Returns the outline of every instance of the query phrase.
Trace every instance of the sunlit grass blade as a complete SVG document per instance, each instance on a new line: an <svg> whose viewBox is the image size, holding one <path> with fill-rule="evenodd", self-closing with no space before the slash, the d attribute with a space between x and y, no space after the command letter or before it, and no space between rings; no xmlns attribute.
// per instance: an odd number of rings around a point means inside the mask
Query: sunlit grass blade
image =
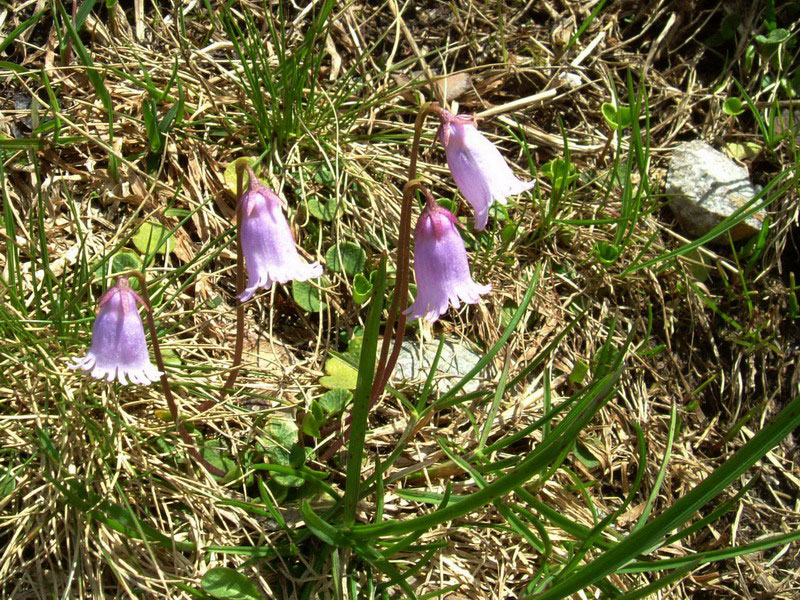
<svg viewBox="0 0 800 600"><path fill-rule="evenodd" d="M374 375L381 317L383 308L386 279L386 267L387 257L384 255L379 266L364 333L359 365L357 385L354 394L351 412L352 418L348 448L345 491L344 495L343 520L346 525L354 523L357 504L360 497L361 472L367 423L369 416L370 398Z"/></svg>
<svg viewBox="0 0 800 600"><path fill-rule="evenodd" d="M800 423L800 396L798 396L777 415L773 422L760 431L702 482L657 517L582 568L578 569L570 579L536 596L537 600L560 600L594 583L620 568L637 555L648 552L662 544L665 535L694 517L697 511L766 454Z"/></svg>

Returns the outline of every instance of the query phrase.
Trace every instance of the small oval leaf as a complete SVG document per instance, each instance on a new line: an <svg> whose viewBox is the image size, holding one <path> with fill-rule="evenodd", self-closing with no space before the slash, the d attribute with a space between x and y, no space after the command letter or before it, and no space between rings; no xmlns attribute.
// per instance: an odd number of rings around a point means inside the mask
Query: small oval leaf
<svg viewBox="0 0 800 600"><path fill-rule="evenodd" d="M201 582L201 586L204 591L215 598L226 600L264 600L258 589L253 582L239 572L227 567L216 567L206 572L202 578Z"/></svg>
<svg viewBox="0 0 800 600"><path fill-rule="evenodd" d="M153 222L143 222L132 238L133 243L140 252L146 256L156 254L167 254L171 252L174 246L174 239L169 230L159 223Z"/></svg>
<svg viewBox="0 0 800 600"><path fill-rule="evenodd" d="M336 272L343 272L351 276L353 276L362 271L366 262L366 255L363 249L355 243L349 242L344 242L329 248L326 254L326 262L329 268Z"/></svg>
<svg viewBox="0 0 800 600"><path fill-rule="evenodd" d="M325 303L320 298L320 293L319 289L307 281L292 281L292 296L296 303L302 308L308 312L320 312L325 307Z"/></svg>
<svg viewBox="0 0 800 600"><path fill-rule="evenodd" d="M736 97L732 97L726 99L723 104L722 109L725 114L732 116L736 116L744 112L744 108L740 99Z"/></svg>

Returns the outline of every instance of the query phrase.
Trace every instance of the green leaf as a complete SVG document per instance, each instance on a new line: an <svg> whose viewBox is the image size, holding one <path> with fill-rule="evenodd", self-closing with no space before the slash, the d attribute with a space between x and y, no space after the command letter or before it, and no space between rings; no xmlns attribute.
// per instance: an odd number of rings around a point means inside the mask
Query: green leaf
<svg viewBox="0 0 800 600"><path fill-rule="evenodd" d="M744 143L729 142L723 148L724 152L730 157L736 160L743 160L752 158L758 154L763 149L762 146L754 142L742 142Z"/></svg>
<svg viewBox="0 0 800 600"><path fill-rule="evenodd" d="M330 389L341 389L350 390L355 389L357 381L358 373L356 369L342 360L336 357L331 357L326 361L325 368L326 375L320 378L320 384L324 387Z"/></svg>
<svg viewBox="0 0 800 600"><path fill-rule="evenodd" d="M593 252L598 261L607 266L609 266L615 262L619 257L620 251L619 247L613 244L605 242L597 242L594 247Z"/></svg>
<svg viewBox="0 0 800 600"><path fill-rule="evenodd" d="M620 130L631 126L632 122L632 116L630 108L625 106L617 107L610 103L603 103L601 107L601 112L611 128L615 130Z"/></svg>
<svg viewBox="0 0 800 600"><path fill-rule="evenodd" d="M562 158L558 157L544 164L540 170L542 174L550 180L554 189L563 188L568 184L578 178L577 169L573 163L569 162Z"/></svg>
<svg viewBox="0 0 800 600"><path fill-rule="evenodd" d="M346 389L336 388L328 391L320 397L317 401L326 416L329 417L342 413L347 404L353 399L353 393Z"/></svg>
<svg viewBox="0 0 800 600"><path fill-rule="evenodd" d="M237 467L235 463L228 455L227 451L222 447L222 443L218 440L206 440L200 451L201 456L214 466L226 473Z"/></svg>
<svg viewBox="0 0 800 600"><path fill-rule="evenodd" d="M744 112L744 108L741 100L737 97L731 97L726 99L723 103L722 109L725 114L732 116L736 116Z"/></svg>
<svg viewBox="0 0 800 600"><path fill-rule="evenodd" d="M300 307L308 312L319 312L325 307L325 303L320 298L320 292L318 288L313 285L308 281L292 281L292 295L294 300Z"/></svg>
<svg viewBox="0 0 800 600"><path fill-rule="evenodd" d="M500 235L502 243L508 243L512 242L515 238L518 230L518 225L514 223L509 223L504 226L501 231Z"/></svg>
<svg viewBox="0 0 800 600"><path fill-rule="evenodd" d="M718 47L734 38L737 28L741 22L741 16L738 14L732 14L725 17L720 24L719 30L710 36L705 42L709 47Z"/></svg>
<svg viewBox="0 0 800 600"><path fill-rule="evenodd" d="M318 196L312 196L306 199L309 212L318 219L324 221L332 221L336 215L338 202L334 199L331 199L326 202L321 202Z"/></svg>
<svg viewBox="0 0 800 600"><path fill-rule="evenodd" d="M16 479L14 475L13 471L10 467L0 479L0 498L10 495L14 490L16 486Z"/></svg>
<svg viewBox="0 0 800 600"><path fill-rule="evenodd" d="M181 358L174 349L170 348L161 348L162 358L164 363L170 365L175 366L179 366L183 364Z"/></svg>
<svg viewBox="0 0 800 600"><path fill-rule="evenodd" d="M452 199L440 198L437 202L440 206L444 208L453 214L457 214L458 206Z"/></svg>
<svg viewBox="0 0 800 600"><path fill-rule="evenodd" d="M215 598L225 600L263 600L263 597L253 582L239 572L227 567L216 567L206 572L202 578L201 582L201 586L204 591Z"/></svg>
<svg viewBox="0 0 800 600"><path fill-rule="evenodd" d="M133 236L132 240L137 249L143 254L147 256L156 253L164 255L172 251L174 244L174 239L167 228L160 224L155 222L144 222Z"/></svg>
<svg viewBox="0 0 800 600"><path fill-rule="evenodd" d="M277 417L268 420L263 429L266 438L263 442L265 449L265 454L270 462L282 466L295 468L299 466L292 458L298 443L298 428L294 421L284 418ZM285 475L273 474L274 481L286 487L299 487L304 484L304 479L290 475Z"/></svg>
<svg viewBox="0 0 800 600"><path fill-rule="evenodd" d="M357 273L354 278L353 283L353 299L356 304L364 304L369 298L373 289L372 283L361 273Z"/></svg>
<svg viewBox="0 0 800 600"><path fill-rule="evenodd" d="M574 365L569 375L568 379L571 384L578 384L582 382L587 374L589 370L589 365L581 360L577 360Z"/></svg>
<svg viewBox="0 0 800 600"><path fill-rule="evenodd" d="M588 446L579 440L576 443L574 450L576 456L587 468L592 469L600 466L600 462L591 451Z"/></svg>
<svg viewBox="0 0 800 600"><path fill-rule="evenodd" d="M311 402L310 410L304 415L301 427L303 433L312 437L317 438L321 437L320 427L324 422L324 415L322 409L316 400Z"/></svg>
<svg viewBox="0 0 800 600"><path fill-rule="evenodd" d="M351 276L353 276L362 271L366 262L366 255L363 249L357 244L350 242L343 242L328 249L326 256L326 261L327 265L332 271L339 272L344 272Z"/></svg>
<svg viewBox="0 0 800 600"><path fill-rule="evenodd" d="M321 164L314 175L314 180L321 185L330 187L334 186L335 182L334 176L329 167L325 164Z"/></svg>
<svg viewBox="0 0 800 600"><path fill-rule="evenodd" d="M146 135L148 139L151 153L157 153L161 150L163 134L159 130L155 103L151 98L147 97L142 101L142 109Z"/></svg>
<svg viewBox="0 0 800 600"><path fill-rule="evenodd" d="M755 36L755 40L759 43L772 46L773 45L777 45L787 40L791 35L789 31L785 29L779 28L769 32L768 36L759 35Z"/></svg>
<svg viewBox="0 0 800 600"><path fill-rule="evenodd" d="M236 197L237 193L237 165L244 167L248 165L252 167L257 174L259 173L258 164L258 158L248 157L241 157L228 164L224 172L224 177L225 187L232 196ZM248 178L246 171L243 174L243 189L247 190Z"/></svg>
<svg viewBox="0 0 800 600"><path fill-rule="evenodd" d="M95 277L102 277L109 276L131 270L142 270L142 263L139 255L130 250L123 249L114 255L109 262L98 262L93 268ZM138 290L138 280L134 278L130 282L133 288Z"/></svg>

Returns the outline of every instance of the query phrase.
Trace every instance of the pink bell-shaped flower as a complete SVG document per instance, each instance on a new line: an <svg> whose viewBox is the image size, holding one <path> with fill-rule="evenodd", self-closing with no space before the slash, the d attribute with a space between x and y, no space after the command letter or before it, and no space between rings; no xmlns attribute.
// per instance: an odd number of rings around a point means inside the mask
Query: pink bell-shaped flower
<svg viewBox="0 0 800 600"><path fill-rule="evenodd" d="M435 321L452 306L457 309L463 302L473 304L478 302L481 295L491 291L491 285L480 285L475 283L471 277L467 255L463 241L457 229L460 225L452 213L441 207L431 197L419 218L415 230L414 265L417 289L416 301L404 312L413 320L422 317L431 322Z"/></svg>
<svg viewBox="0 0 800 600"><path fill-rule="evenodd" d="M445 109L439 109L441 124L439 131L439 138L446 151L447 162L452 175L460 191L475 211L475 229L480 230L485 229L488 219L488 210L494 200L504 204L508 196L519 194L533 187L535 182L524 182L516 178L497 148L482 134L476 129L474 117L467 115L454 115Z"/></svg>
<svg viewBox="0 0 800 600"><path fill-rule="evenodd" d="M241 199L241 241L248 277L246 289L239 296L241 303L249 300L258 288L270 289L273 282L284 283L291 280L302 281L319 277L324 269L318 262L309 264L299 255L288 223L282 211L282 201L276 193L262 184L250 169L250 179L248 189Z"/></svg>
<svg viewBox="0 0 800 600"><path fill-rule="evenodd" d="M99 301L99 311L93 326L91 347L83 358L73 360L72 369L81 369L97 379L105 379L110 382L116 379L123 385L129 381L134 384L147 385L158 380L162 374L150 361L142 320L137 309L137 303L145 305L139 295L131 289L128 279L120 276L115 284L106 291Z"/></svg>

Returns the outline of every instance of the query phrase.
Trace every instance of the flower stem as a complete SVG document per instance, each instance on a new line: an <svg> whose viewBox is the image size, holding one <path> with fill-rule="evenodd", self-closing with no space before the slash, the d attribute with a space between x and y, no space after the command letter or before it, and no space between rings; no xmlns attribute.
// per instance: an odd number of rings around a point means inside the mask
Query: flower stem
<svg viewBox="0 0 800 600"><path fill-rule="evenodd" d="M244 304L239 300L236 310L236 332L234 354L230 373L220 394L220 403L224 398L232 390L239 373L243 351L244 335ZM242 225L242 214L241 199L243 195L243 175L244 167L243 163L237 163L237 180L236 222L237 230L237 279L236 284L237 298L244 292L245 284L241 229ZM255 175L249 165L247 165L250 179L254 179Z"/></svg>
<svg viewBox="0 0 800 600"><path fill-rule="evenodd" d="M416 179L416 168L422 131L426 117L433 112L438 113L442 110L440 105L429 102L422 106L416 118L413 142L408 172L408 180L404 187L396 258L397 282L387 320L381 352L377 367L371 395L372 405L376 402L383 392L391 376L397 361L405 332L406 318L404 311L407 306L410 274L411 221L414 192L418 189L423 189L421 180ZM391 357L389 353L393 330L395 334Z"/></svg>
<svg viewBox="0 0 800 600"><path fill-rule="evenodd" d="M163 392L166 399L171 416L182 439L187 446L187 452L199 463L211 473L219 477L224 477L226 473L213 465L200 454L179 416L179 412L170 387L159 343L145 276L140 272L133 270L130 274L136 277L140 284L140 293L146 309L147 321L157 367L162 374L160 378Z"/></svg>
<svg viewBox="0 0 800 600"><path fill-rule="evenodd" d="M398 360L406 327L406 317L404 313L408 303L408 290L410 271L411 222L414 194L418 188L428 197L432 195L422 185L422 180L415 179L417 162L422 131L426 116L433 112L440 113L442 109L440 105L430 102L423 105L417 115L408 174L409 179L403 189L400 223L396 254L397 280L385 327L383 341L370 394L369 410L373 408L383 393ZM320 457L324 462L348 441L349 428ZM323 435L328 435L343 425L338 423L333 427L322 431ZM349 426L352 421L352 416L344 420L343 426Z"/></svg>

